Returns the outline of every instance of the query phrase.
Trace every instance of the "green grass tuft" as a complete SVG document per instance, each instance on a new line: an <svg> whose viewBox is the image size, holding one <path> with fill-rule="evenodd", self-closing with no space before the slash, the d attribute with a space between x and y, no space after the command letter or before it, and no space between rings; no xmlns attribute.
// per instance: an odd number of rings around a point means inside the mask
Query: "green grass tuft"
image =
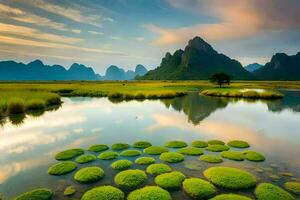
<svg viewBox="0 0 300 200"><path fill-rule="evenodd" d="M292 193L296 195L300 195L300 182L292 181L290 182L288 182L284 183L284 188Z"/></svg>
<svg viewBox="0 0 300 200"><path fill-rule="evenodd" d="M62 151L56 154L55 157L56 160L68 160L76 157L80 155L84 154L84 150L82 149L74 148L76 149L70 149Z"/></svg>
<svg viewBox="0 0 300 200"><path fill-rule="evenodd" d="M86 192L84 194L81 199L82 200L120 200L124 200L125 198L125 196L123 192L119 189L112 186L100 186L89 190Z"/></svg>
<svg viewBox="0 0 300 200"><path fill-rule="evenodd" d="M65 187L64 194L66 196L71 196L76 193L76 190L74 186L70 186L66 188Z"/></svg>
<svg viewBox="0 0 300 200"><path fill-rule="evenodd" d="M228 141L228 146L238 148L247 148L251 146L247 143L247 142L239 140L234 140L229 142Z"/></svg>
<svg viewBox="0 0 300 200"><path fill-rule="evenodd" d="M244 159L244 154L242 152L236 151L224 151L219 154L224 158L226 158L232 160L239 161L243 161Z"/></svg>
<svg viewBox="0 0 300 200"><path fill-rule="evenodd" d="M164 146L166 147L173 148L181 148L189 146L186 144L188 143L186 143L183 141L171 141L167 142Z"/></svg>
<svg viewBox="0 0 300 200"><path fill-rule="evenodd" d="M38 188L40 189L35 189L31 191L24 193L15 198L14 200L48 200L52 199L53 193L50 189L44 188Z"/></svg>
<svg viewBox="0 0 300 200"><path fill-rule="evenodd" d="M197 155L201 155L203 154L203 150L199 148L191 147L188 147L180 149L176 152L187 155L191 155L195 156Z"/></svg>
<svg viewBox="0 0 300 200"><path fill-rule="evenodd" d="M171 196L168 191L156 186L146 186L146 187L136 190L132 192L128 195L127 200L170 200L172 199Z"/></svg>
<svg viewBox="0 0 300 200"><path fill-rule="evenodd" d="M203 155L199 157L200 160L205 162L212 163L220 163L224 161L218 156L212 155Z"/></svg>
<svg viewBox="0 0 300 200"><path fill-rule="evenodd" d="M214 145L210 145L207 147L206 148L207 151L217 152L228 151L230 148L229 147L225 145L216 144Z"/></svg>
<svg viewBox="0 0 300 200"><path fill-rule="evenodd" d="M259 184L255 190L255 195L257 199L258 200L294 200L295 198L287 192L279 187L269 183L261 183L260 186Z"/></svg>
<svg viewBox="0 0 300 200"><path fill-rule="evenodd" d="M193 147L200 148L204 148L208 146L208 143L204 141L198 140L196 140L192 142L191 146Z"/></svg>
<svg viewBox="0 0 300 200"><path fill-rule="evenodd" d="M146 170L146 172L154 176L161 175L159 174L167 173L172 171L171 167L167 166L169 165L163 164L152 164L148 166Z"/></svg>
<svg viewBox="0 0 300 200"><path fill-rule="evenodd" d="M210 145L224 145L225 143L223 141L219 140L209 140L207 143Z"/></svg>
<svg viewBox="0 0 300 200"><path fill-rule="evenodd" d="M223 194L219 195L209 200L251 200L251 198L249 198L249 197L236 194Z"/></svg>
<svg viewBox="0 0 300 200"><path fill-rule="evenodd" d="M84 183L92 183L97 181L103 178L104 174L104 172L102 168L94 166L90 167L88 167L80 169L80 170L75 173L74 178L77 182Z"/></svg>
<svg viewBox="0 0 300 200"><path fill-rule="evenodd" d="M75 161L78 163L82 164L84 163L88 163L93 161L96 160L96 156L92 154L84 154L82 155L78 157L77 157Z"/></svg>
<svg viewBox="0 0 300 200"><path fill-rule="evenodd" d="M166 153L162 153L159 158L162 160L166 162L172 163L176 163L184 161L185 157L185 156L179 153L173 152L164 152Z"/></svg>
<svg viewBox="0 0 300 200"><path fill-rule="evenodd" d="M107 152L104 152L98 155L98 158L101 160L111 160L116 158L120 155L118 153L110 151L105 151Z"/></svg>
<svg viewBox="0 0 300 200"><path fill-rule="evenodd" d="M129 157L133 157L141 155L141 152L137 150L126 150L124 151L123 151L119 154L122 156Z"/></svg>
<svg viewBox="0 0 300 200"><path fill-rule="evenodd" d="M53 165L48 169L48 174L53 175L63 175L69 173L73 171L77 168L77 164L75 162L69 161L63 161L65 162L61 162Z"/></svg>
<svg viewBox="0 0 300 200"><path fill-rule="evenodd" d="M99 152L104 151L110 148L106 145L104 144L95 144L91 146L88 148L88 151L95 152Z"/></svg>
<svg viewBox="0 0 300 200"><path fill-rule="evenodd" d="M114 162L111 164L111 167L116 170L124 170L130 168L132 165L133 164L132 161L128 160L119 160Z"/></svg>
<svg viewBox="0 0 300 200"><path fill-rule="evenodd" d="M137 158L135 161L136 164L143 165L147 165L155 163L155 159L151 157L139 157L141 158Z"/></svg>
<svg viewBox="0 0 300 200"><path fill-rule="evenodd" d="M194 199L209 199L215 196L216 194L216 188L210 183L209 182L199 178L187 178L189 179L185 179L183 183L183 188L186 193L191 197Z"/></svg>
<svg viewBox="0 0 300 200"><path fill-rule="evenodd" d="M169 150L167 148L159 146L151 146L145 149L144 150L143 152L150 155L159 155L165 152L168 152Z"/></svg>
<svg viewBox="0 0 300 200"><path fill-rule="evenodd" d="M134 189L139 187L144 184L147 179L147 176L145 172L141 170L137 169L133 170L127 170L120 172L115 176L114 181L117 185L123 188L128 189Z"/></svg>
<svg viewBox="0 0 300 200"><path fill-rule="evenodd" d="M259 162L261 162L265 160L265 156L258 152L250 150L246 151L241 152L244 154L246 159L250 161Z"/></svg>
<svg viewBox="0 0 300 200"><path fill-rule="evenodd" d="M145 148L152 146L152 144L150 142L146 141L138 141L134 143L133 146L133 147L138 148L144 149Z"/></svg>
<svg viewBox="0 0 300 200"><path fill-rule="evenodd" d="M181 187L184 180L186 178L185 175L180 172L176 171L168 173L166 173L159 175L155 178L155 183L159 186L165 189L177 189Z"/></svg>
<svg viewBox="0 0 300 200"><path fill-rule="evenodd" d="M116 143L112 145L111 148L113 150L122 150L127 149L131 146L129 144L123 143Z"/></svg>

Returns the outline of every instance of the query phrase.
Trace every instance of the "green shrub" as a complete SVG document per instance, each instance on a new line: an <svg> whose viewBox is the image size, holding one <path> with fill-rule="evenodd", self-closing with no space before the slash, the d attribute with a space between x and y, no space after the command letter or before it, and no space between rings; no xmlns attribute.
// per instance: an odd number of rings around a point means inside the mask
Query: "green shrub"
<svg viewBox="0 0 300 200"><path fill-rule="evenodd" d="M202 179L198 178L187 178L189 179L185 179L183 183L183 188L186 193L191 197L195 199L209 199L215 196L216 194L216 188L210 183Z"/></svg>
<svg viewBox="0 0 300 200"><path fill-rule="evenodd" d="M249 150L248 151L244 151L242 152L245 156L246 159L250 161L259 162L264 161L265 159L264 155L263 155L260 153L255 151Z"/></svg>
<svg viewBox="0 0 300 200"><path fill-rule="evenodd" d="M208 143L210 145L224 145L225 143L223 141L219 140L209 140Z"/></svg>
<svg viewBox="0 0 300 200"><path fill-rule="evenodd" d="M124 200L125 198L125 196L123 192L119 189L112 186L99 186L85 192L81 199L82 200Z"/></svg>
<svg viewBox="0 0 300 200"><path fill-rule="evenodd" d="M295 198L287 192L279 187L269 183L261 183L260 186L259 184L255 190L255 195L257 199L258 200L294 200Z"/></svg>
<svg viewBox="0 0 300 200"><path fill-rule="evenodd" d="M165 189L176 189L181 187L182 183L186 177L185 176L185 175L180 172L176 171L173 172L167 173L166 173L159 175L155 178L155 183L159 186Z"/></svg>
<svg viewBox="0 0 300 200"><path fill-rule="evenodd" d="M111 148L113 150L122 150L127 149L131 146L129 144L123 143L116 143L112 145Z"/></svg>
<svg viewBox="0 0 300 200"><path fill-rule="evenodd" d="M144 153L151 155L159 155L165 152L168 152L169 150L167 148L159 146L151 146L149 147L145 149L144 148Z"/></svg>
<svg viewBox="0 0 300 200"><path fill-rule="evenodd" d="M132 192L128 195L127 200L170 200L172 199L171 196L168 191L156 186L146 186L146 187L136 190Z"/></svg>
<svg viewBox="0 0 300 200"><path fill-rule="evenodd" d="M141 170L136 169L134 170L127 170L120 172L115 176L114 181L117 185L122 187L126 189L133 189L137 188L143 184L144 184L147 179L147 176L145 172Z"/></svg>
<svg viewBox="0 0 300 200"><path fill-rule="evenodd" d="M239 140L234 140L229 142L228 141L228 146L238 148L247 148L251 146L247 143L247 142Z"/></svg>
<svg viewBox="0 0 300 200"><path fill-rule="evenodd" d="M48 174L53 175L63 175L69 173L73 171L77 168L77 164L75 162L69 161L63 161L65 162L61 162L53 165L48 169Z"/></svg>
<svg viewBox="0 0 300 200"><path fill-rule="evenodd" d="M137 158L135 161L136 164L143 165L147 165L155 163L155 159L151 157L139 157L141 158Z"/></svg>
<svg viewBox="0 0 300 200"><path fill-rule="evenodd" d="M92 167L88 167L80 169L80 170L75 173L74 178L77 182L84 183L90 183L95 182L103 178L104 174L104 172L102 168L93 166Z"/></svg>
<svg viewBox="0 0 300 200"><path fill-rule="evenodd" d="M206 148L207 151L217 152L228 151L230 148L228 146L224 145L215 144L217 145L210 145L207 147Z"/></svg>
<svg viewBox="0 0 300 200"><path fill-rule="evenodd" d="M85 163L91 162L95 160L96 160L96 156L92 154L84 154L82 155L78 157L77 157L75 161L82 164Z"/></svg>
<svg viewBox="0 0 300 200"><path fill-rule="evenodd" d="M228 167L211 167L204 171L204 176L212 182L213 184L226 189L238 190L241 189L247 189L255 186L256 184L256 177L248 172L240 169Z"/></svg>
<svg viewBox="0 0 300 200"><path fill-rule="evenodd" d="M66 188L65 187L64 194L66 196L70 196L76 193L76 190L74 186L70 186Z"/></svg>
<svg viewBox="0 0 300 200"><path fill-rule="evenodd" d="M122 156L128 157L132 157L141 155L141 152L137 150L126 150L124 151L123 151L119 154Z"/></svg>
<svg viewBox="0 0 300 200"><path fill-rule="evenodd" d="M133 146L133 147L138 148L144 149L145 148L152 146L152 144L150 142L146 141L138 141L134 143Z"/></svg>
<svg viewBox="0 0 300 200"><path fill-rule="evenodd" d="M284 188L289 191L297 195L300 195L300 182L290 181L292 182L287 182L284 184Z"/></svg>
<svg viewBox="0 0 300 200"><path fill-rule="evenodd" d="M164 146L166 147L173 148L181 148L189 146L186 144L188 143L186 143L183 141L171 141L167 142Z"/></svg>
<svg viewBox="0 0 300 200"><path fill-rule="evenodd" d="M234 194L223 194L219 195L209 200L251 200L251 198L245 196Z"/></svg>
<svg viewBox="0 0 300 200"><path fill-rule="evenodd" d="M82 149L74 148L76 149L70 149L62 151L56 154L55 157L56 160L68 160L76 157L80 155L84 154L84 150Z"/></svg>
<svg viewBox="0 0 300 200"><path fill-rule="evenodd" d="M130 168L132 165L132 161L128 160L120 160L113 162L111 165L112 168L116 170L124 170Z"/></svg>
<svg viewBox="0 0 300 200"><path fill-rule="evenodd" d="M111 160L117 158L119 156L118 153L110 151L105 151L107 152L104 152L98 155L98 158L102 160Z"/></svg>
<svg viewBox="0 0 300 200"><path fill-rule="evenodd" d="M202 155L203 154L203 150L199 148L193 147L187 147L185 148L180 149L176 152L187 155L196 155L194 156L198 155Z"/></svg>
<svg viewBox="0 0 300 200"><path fill-rule="evenodd" d="M179 153L173 152L164 152L166 153L162 153L159 158L164 161L167 162L171 163L175 163L184 161L185 157L185 156Z"/></svg>
<svg viewBox="0 0 300 200"><path fill-rule="evenodd" d="M167 166L169 165L163 164L152 164L148 166L146 170L146 172L154 176L161 175L159 174L167 173L172 171L171 167Z"/></svg>
<svg viewBox="0 0 300 200"><path fill-rule="evenodd" d="M15 198L14 200L50 200L52 198L53 194L53 193L50 189L44 188L38 188L40 189L35 189L31 191L24 193Z"/></svg>
<svg viewBox="0 0 300 200"><path fill-rule="evenodd" d="M220 163L224 161L218 156L212 155L203 155L199 157L200 160L205 162L212 163Z"/></svg>
<svg viewBox="0 0 300 200"><path fill-rule="evenodd" d="M20 114L25 113L26 110L24 101L21 99L13 99L8 102L8 106L7 111L9 115L16 114Z"/></svg>
<svg viewBox="0 0 300 200"><path fill-rule="evenodd" d="M26 110L40 110L45 109L46 105L44 100L40 99L33 99L26 102Z"/></svg>
<svg viewBox="0 0 300 200"><path fill-rule="evenodd" d="M244 160L244 156L242 152L234 151L224 151L219 154L224 158L226 158L232 160L238 161L242 161Z"/></svg>
<svg viewBox="0 0 300 200"><path fill-rule="evenodd" d="M192 142L191 146L193 147L200 148L204 148L208 146L208 143L204 141L198 140L196 140Z"/></svg>
<svg viewBox="0 0 300 200"><path fill-rule="evenodd" d="M88 151L95 152L99 152L104 151L110 148L106 145L104 144L97 144L90 146L88 149Z"/></svg>

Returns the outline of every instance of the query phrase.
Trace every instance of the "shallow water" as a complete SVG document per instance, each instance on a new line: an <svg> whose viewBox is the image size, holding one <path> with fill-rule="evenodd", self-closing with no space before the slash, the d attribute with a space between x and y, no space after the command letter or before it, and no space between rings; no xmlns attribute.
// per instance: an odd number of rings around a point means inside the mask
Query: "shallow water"
<svg viewBox="0 0 300 200"><path fill-rule="evenodd" d="M170 140L183 140L187 142L197 139L203 140L214 139L219 139L227 142L234 139L240 139L250 142L251 148L265 154L267 160L262 163L255 163L247 161L240 162L227 160L219 165L234 166L248 170L259 177L260 181L272 182L281 186L284 182L293 178L300 178L300 147L300 91L282 91L286 95L283 100L267 101L247 101L231 99L207 97L192 93L187 96L175 99L120 102L112 102L106 98L64 98L64 103L62 107L54 111L42 113L40 115L12 118L1 122L0 131L0 192L9 199L25 191L39 187L49 187L55 191L55 199L71 199L62 195L64 188L70 185L75 185L79 191L72 197L79 199L84 191L95 186L106 184L112 184L113 177L117 172L108 167L114 161L102 161L98 160L89 164L82 164L78 167L97 165L102 166L106 174L104 179L93 184L79 184L72 180L73 173L58 177L48 175L47 170L50 165L57 162L53 159L54 152L74 147L88 148L91 144L102 143L110 145L117 142L123 142L132 143L138 140L147 140L156 145L161 145ZM202 172L208 167L217 165L202 163L197 157L187 156L186 162L177 164L171 164L172 168L182 171L188 176L203 177ZM273 174L277 175L282 172L293 172L293 177L280 176L280 181L273 182L269 176ZM171 192L173 199L190 199L180 190ZM253 196L253 189L249 190L236 192ZM147 184L153 184L153 180L150 176ZM134 165L134 167L143 169L147 168ZM263 169L263 172L257 172L257 168ZM220 193L225 191L219 190Z"/></svg>

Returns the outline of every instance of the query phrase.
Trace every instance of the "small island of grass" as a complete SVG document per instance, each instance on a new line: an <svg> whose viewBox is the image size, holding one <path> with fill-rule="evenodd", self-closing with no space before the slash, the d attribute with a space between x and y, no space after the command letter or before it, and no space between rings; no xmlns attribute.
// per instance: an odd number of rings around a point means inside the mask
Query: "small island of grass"
<svg viewBox="0 0 300 200"><path fill-rule="evenodd" d="M112 186L99 186L85 192L81 199L82 200L93 200L97 199L106 200L124 200L125 198L125 196L123 192L119 189Z"/></svg>
<svg viewBox="0 0 300 200"><path fill-rule="evenodd" d="M24 193L15 198L14 200L50 200L52 197L53 196L53 192L49 189L45 188L38 188L40 189L35 189L31 191L27 192Z"/></svg>
<svg viewBox="0 0 300 200"><path fill-rule="evenodd" d="M147 173L152 175L155 176L165 173L171 172L172 171L171 167L167 166L169 165L163 164L159 163L161 164L152 164L147 167L146 171Z"/></svg>
<svg viewBox="0 0 300 200"><path fill-rule="evenodd" d="M143 184L147 180L147 176L145 172L141 170L137 169L133 170L126 170L119 173L115 176L114 181L117 185L123 188L128 189L133 189L137 188Z"/></svg>
<svg viewBox="0 0 300 200"><path fill-rule="evenodd" d="M159 186L165 189L176 189L181 187L182 183L186 177L185 176L185 175L180 172L176 171L173 172L167 173L166 173L159 175L155 178L155 183Z"/></svg>
<svg viewBox="0 0 300 200"><path fill-rule="evenodd" d="M149 200L147 199L156 200L170 200L172 199L171 196L168 191L165 190L159 187L155 186L146 186L146 187L136 190L132 192L128 195L127 200Z"/></svg>

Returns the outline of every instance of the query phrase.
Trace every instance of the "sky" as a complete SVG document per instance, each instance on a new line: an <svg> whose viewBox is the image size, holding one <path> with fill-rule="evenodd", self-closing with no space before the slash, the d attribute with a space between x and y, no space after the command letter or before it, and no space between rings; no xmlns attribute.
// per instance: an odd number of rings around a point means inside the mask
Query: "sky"
<svg viewBox="0 0 300 200"><path fill-rule="evenodd" d="M115 65L128 69L132 69L138 64L142 64L149 69L153 69L159 65L166 52L173 52L177 49L184 49L188 41L196 36L200 36L209 43L218 51L238 60L244 65L256 62L264 64L277 52L284 52L288 54L295 54L300 51L300 0L182 0L0 0L0 60L13 60L26 63L39 58L46 64L60 64L67 68L75 62L93 67L96 72L103 74L108 66Z"/></svg>

